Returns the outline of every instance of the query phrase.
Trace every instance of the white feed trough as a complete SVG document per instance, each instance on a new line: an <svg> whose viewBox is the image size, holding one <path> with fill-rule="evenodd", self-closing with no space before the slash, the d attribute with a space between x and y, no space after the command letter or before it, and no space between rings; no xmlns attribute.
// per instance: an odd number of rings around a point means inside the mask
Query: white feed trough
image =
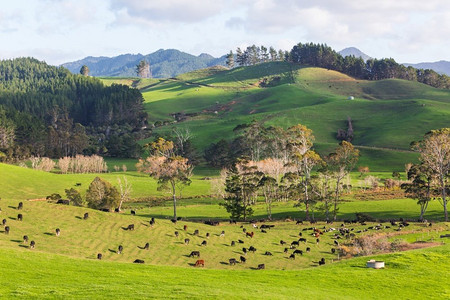
<svg viewBox="0 0 450 300"><path fill-rule="evenodd" d="M368 262L367 260L367 267L370 268L378 269L386 267L385 266L385 265L384 261L369 260Z"/></svg>
<svg viewBox="0 0 450 300"><path fill-rule="evenodd" d="M354 96L348 96L348 98L346 99L350 100L354 100Z"/></svg>

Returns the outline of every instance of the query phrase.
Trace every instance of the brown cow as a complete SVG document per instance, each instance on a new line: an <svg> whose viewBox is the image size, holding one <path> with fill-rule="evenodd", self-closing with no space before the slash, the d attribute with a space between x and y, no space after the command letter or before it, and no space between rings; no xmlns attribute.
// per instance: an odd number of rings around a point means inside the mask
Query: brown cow
<svg viewBox="0 0 450 300"><path fill-rule="evenodd" d="M252 238L253 238L254 234L254 232L246 232L246 236Z"/></svg>
<svg viewBox="0 0 450 300"><path fill-rule="evenodd" d="M195 267L199 267L200 266L204 267L205 263L205 261L203 260L197 260L195 264Z"/></svg>

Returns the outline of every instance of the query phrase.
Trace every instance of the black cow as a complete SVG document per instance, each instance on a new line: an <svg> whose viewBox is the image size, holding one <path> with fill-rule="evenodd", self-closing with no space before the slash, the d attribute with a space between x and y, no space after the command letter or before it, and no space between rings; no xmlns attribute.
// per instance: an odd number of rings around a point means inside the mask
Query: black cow
<svg viewBox="0 0 450 300"><path fill-rule="evenodd" d="M175 219L171 219L171 222L175 224L177 223L177 220Z"/></svg>
<svg viewBox="0 0 450 300"><path fill-rule="evenodd" d="M291 246L299 246L299 242L297 241L293 241L291 244Z"/></svg>
<svg viewBox="0 0 450 300"><path fill-rule="evenodd" d="M225 233L225 231L222 231L220 235L222 237L224 237Z"/></svg>
<svg viewBox="0 0 450 300"><path fill-rule="evenodd" d="M246 228L243 228L243 232L246 233Z"/></svg>
<svg viewBox="0 0 450 300"><path fill-rule="evenodd" d="M321 258L320 262L319 260L319 265L324 265L325 263L325 259L323 258Z"/></svg>
<svg viewBox="0 0 450 300"><path fill-rule="evenodd" d="M188 245L190 241L191 240L187 238L184 240L186 246L187 245Z"/></svg>
<svg viewBox="0 0 450 300"><path fill-rule="evenodd" d="M235 241L231 241L231 246L235 246Z"/></svg>
<svg viewBox="0 0 450 300"><path fill-rule="evenodd" d="M68 205L70 204L70 200L64 199L60 199L55 203L58 204Z"/></svg>
<svg viewBox="0 0 450 300"><path fill-rule="evenodd" d="M240 256L240 259L241 263L245 263L246 262L246 258L244 256Z"/></svg>
<svg viewBox="0 0 450 300"><path fill-rule="evenodd" d="M135 216L136 215L136 211L135 210L131 210L130 213L131 215Z"/></svg>
<svg viewBox="0 0 450 300"><path fill-rule="evenodd" d="M19 221L23 221L23 215L22 214L18 214L17 219Z"/></svg>
<svg viewBox="0 0 450 300"><path fill-rule="evenodd" d="M144 264L145 263L144 260L138 259L136 259L136 261L135 259L133 263Z"/></svg>
<svg viewBox="0 0 450 300"><path fill-rule="evenodd" d="M89 218L89 213L85 213L83 217L84 221L85 220Z"/></svg>
<svg viewBox="0 0 450 300"><path fill-rule="evenodd" d="M19 210L23 209L23 202L19 202L17 209Z"/></svg>
<svg viewBox="0 0 450 300"><path fill-rule="evenodd" d="M301 221L297 221L296 224L297 225L303 224L303 222Z"/></svg>
<svg viewBox="0 0 450 300"><path fill-rule="evenodd" d="M235 265L237 262L235 258L230 258L229 261L229 265Z"/></svg>
<svg viewBox="0 0 450 300"><path fill-rule="evenodd" d="M5 229L4 233L5 231L5 234L9 234L10 230L10 227L9 226L5 226L4 231Z"/></svg>
<svg viewBox="0 0 450 300"><path fill-rule="evenodd" d="M30 244L30 249L34 249L36 244L35 245L35 241L31 241Z"/></svg>
<svg viewBox="0 0 450 300"><path fill-rule="evenodd" d="M257 249L255 247L251 246L250 246L248 250L249 251L254 253Z"/></svg>
<svg viewBox="0 0 450 300"><path fill-rule="evenodd" d="M318 237L316 240L316 244L319 244L320 240Z"/></svg>
<svg viewBox="0 0 450 300"><path fill-rule="evenodd" d="M289 257L289 259L291 259L295 260L295 254L291 254Z"/></svg>
<svg viewBox="0 0 450 300"><path fill-rule="evenodd" d="M298 254L303 255L303 251L301 250L295 249L297 250L294 250L293 254Z"/></svg>
<svg viewBox="0 0 450 300"><path fill-rule="evenodd" d="M310 247L307 247L306 250L306 252L310 252L311 248L310 250Z"/></svg>
<svg viewBox="0 0 450 300"><path fill-rule="evenodd" d="M300 239L297 241L302 242L306 243L307 242L306 238L299 238Z"/></svg>
<svg viewBox="0 0 450 300"><path fill-rule="evenodd" d="M130 224L129 226L128 224L127 230L134 230L134 224Z"/></svg>
<svg viewBox="0 0 450 300"><path fill-rule="evenodd" d="M155 221L154 220L150 220L149 223L152 228L155 223Z"/></svg>
<svg viewBox="0 0 450 300"><path fill-rule="evenodd" d="M100 260L102 259L102 254L100 253L97 254L97 259Z"/></svg>
<svg viewBox="0 0 450 300"><path fill-rule="evenodd" d="M192 251L189 256L190 257L200 257L200 252L198 251Z"/></svg>
<svg viewBox="0 0 450 300"><path fill-rule="evenodd" d="M272 253L268 251L267 251L263 254L267 256L272 256Z"/></svg>
<svg viewBox="0 0 450 300"><path fill-rule="evenodd" d="M210 237L210 233L206 233L206 238L209 238Z"/></svg>
<svg viewBox="0 0 450 300"><path fill-rule="evenodd" d="M7 221L8 220L4 219L2 221L2 225L5 226L5 225Z"/></svg>
<svg viewBox="0 0 450 300"><path fill-rule="evenodd" d="M243 244L245 242L239 239L238 242L239 243Z"/></svg>
<svg viewBox="0 0 450 300"><path fill-rule="evenodd" d="M179 236L179 232L177 231L174 232L174 233L177 238Z"/></svg>
<svg viewBox="0 0 450 300"><path fill-rule="evenodd" d="M265 269L265 264L259 264L257 268L258 270L262 270Z"/></svg>
<svg viewBox="0 0 450 300"><path fill-rule="evenodd" d="M196 229L193 234L193 235L198 236L199 235L199 231L200 230Z"/></svg>
<svg viewBox="0 0 450 300"><path fill-rule="evenodd" d="M60 229L58 228L56 228L55 232L56 230L56 236L59 236L60 234Z"/></svg>
<svg viewBox="0 0 450 300"><path fill-rule="evenodd" d="M155 219L156 218L152 217L151 220L153 223L154 224L155 223Z"/></svg>
<svg viewBox="0 0 450 300"><path fill-rule="evenodd" d="M267 233L267 231L263 229L261 229L262 234L263 233Z"/></svg>
<svg viewBox="0 0 450 300"><path fill-rule="evenodd" d="M280 240L280 245L282 245L286 244L286 242L282 240Z"/></svg>
<svg viewBox="0 0 450 300"><path fill-rule="evenodd" d="M246 255L247 253L247 248L243 247L245 248L242 248L243 253Z"/></svg>
<svg viewBox="0 0 450 300"><path fill-rule="evenodd" d="M123 251L123 247L124 246L120 245L119 244L117 254L121 254Z"/></svg>
<svg viewBox="0 0 450 300"><path fill-rule="evenodd" d="M334 240L334 244L337 246L339 246L339 242L336 240Z"/></svg>
<svg viewBox="0 0 450 300"><path fill-rule="evenodd" d="M289 249L288 248L284 248L284 253L286 253L287 254Z"/></svg>
<svg viewBox="0 0 450 300"><path fill-rule="evenodd" d="M332 254L335 254L336 250L335 248L332 248L331 251Z"/></svg>
<svg viewBox="0 0 450 300"><path fill-rule="evenodd" d="M81 186L81 183L76 183L75 186Z"/></svg>
<svg viewBox="0 0 450 300"><path fill-rule="evenodd" d="M207 245L207 241L205 240L203 240L201 244L201 246L206 246Z"/></svg>
<svg viewBox="0 0 450 300"><path fill-rule="evenodd" d="M24 235L23 237L23 241L24 243L28 242L29 239L27 235Z"/></svg>
<svg viewBox="0 0 450 300"><path fill-rule="evenodd" d="M100 210L100 211L105 212L110 212L110 209L108 208L103 208L101 209Z"/></svg>
<svg viewBox="0 0 450 300"><path fill-rule="evenodd" d="M299 232L298 236L299 235L301 238L302 236L302 232Z"/></svg>
<svg viewBox="0 0 450 300"><path fill-rule="evenodd" d="M145 250L149 250L149 243L147 242L144 247Z"/></svg>

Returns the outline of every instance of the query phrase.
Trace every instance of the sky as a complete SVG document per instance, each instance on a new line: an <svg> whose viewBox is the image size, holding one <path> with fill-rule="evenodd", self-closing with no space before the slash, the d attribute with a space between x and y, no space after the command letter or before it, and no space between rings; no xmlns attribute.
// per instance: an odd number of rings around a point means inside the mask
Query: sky
<svg viewBox="0 0 450 300"><path fill-rule="evenodd" d="M378 58L391 57L402 63L411 63L450 60L450 1L446 0L230 0L223 1L216 0L16 0L3 2L0 11L0 60L18 57L34 57L53 65L78 60L88 56L115 56L123 54L148 54L160 49L176 49L196 55L206 53L219 57L238 47L244 48L252 44L289 50L296 44L310 42L327 44L337 51L353 46L358 48L370 56Z"/></svg>

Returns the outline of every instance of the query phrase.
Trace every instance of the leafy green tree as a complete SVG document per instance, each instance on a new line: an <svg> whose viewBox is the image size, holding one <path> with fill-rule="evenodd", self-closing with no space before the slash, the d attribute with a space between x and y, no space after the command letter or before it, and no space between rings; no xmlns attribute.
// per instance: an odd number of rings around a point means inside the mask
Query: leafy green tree
<svg viewBox="0 0 450 300"><path fill-rule="evenodd" d="M65 189L66 197L70 200L73 205L78 206L85 206L86 203L85 202L82 198L80 193L75 189L73 188L69 188L71 189Z"/></svg>
<svg viewBox="0 0 450 300"><path fill-rule="evenodd" d="M235 63L234 60L234 55L232 51L230 50L231 51L227 54L226 59L226 63L229 68L233 68Z"/></svg>
<svg viewBox="0 0 450 300"><path fill-rule="evenodd" d="M90 71L88 67L85 65L83 65L80 70L80 74L84 76L88 76Z"/></svg>
<svg viewBox="0 0 450 300"><path fill-rule="evenodd" d="M96 177L91 183L86 193L86 200L89 207L96 209L110 209L108 210L114 209L119 206L120 200L120 196L118 190L108 182L103 180L99 177Z"/></svg>

